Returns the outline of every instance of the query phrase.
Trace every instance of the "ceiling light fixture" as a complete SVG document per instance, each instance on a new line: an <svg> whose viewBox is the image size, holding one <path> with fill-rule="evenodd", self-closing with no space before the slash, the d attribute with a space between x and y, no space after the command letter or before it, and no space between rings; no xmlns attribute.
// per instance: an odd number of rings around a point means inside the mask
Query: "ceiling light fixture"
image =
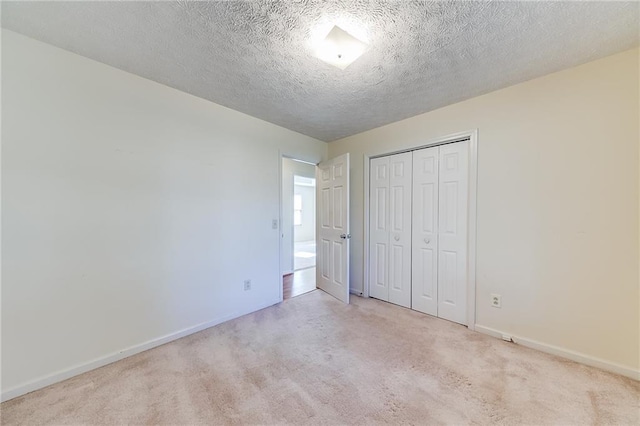
<svg viewBox="0 0 640 426"><path fill-rule="evenodd" d="M347 67L363 54L367 47L367 44L357 39L337 26L334 26L325 38L318 43L315 50L315 56L320 59L334 66L343 70Z"/></svg>

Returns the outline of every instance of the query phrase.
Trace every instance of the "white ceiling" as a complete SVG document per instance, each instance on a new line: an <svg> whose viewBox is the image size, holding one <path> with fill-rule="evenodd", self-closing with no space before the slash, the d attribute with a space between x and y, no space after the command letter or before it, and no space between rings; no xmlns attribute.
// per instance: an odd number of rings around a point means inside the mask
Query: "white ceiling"
<svg viewBox="0 0 640 426"><path fill-rule="evenodd" d="M335 140L475 96L637 46L639 34L639 3L552 2L439 2L355 0L322 1L302 0L276 1L257 0L217 2L2 2L2 26L23 34L324 141ZM334 23L369 44L368 52L343 71L314 58L309 40L326 35Z"/></svg>

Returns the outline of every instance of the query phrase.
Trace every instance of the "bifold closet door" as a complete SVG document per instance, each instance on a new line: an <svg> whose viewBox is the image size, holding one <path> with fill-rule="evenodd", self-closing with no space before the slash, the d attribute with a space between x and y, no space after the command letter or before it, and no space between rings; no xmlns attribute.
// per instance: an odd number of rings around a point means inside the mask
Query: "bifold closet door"
<svg viewBox="0 0 640 426"><path fill-rule="evenodd" d="M369 268L370 296L382 300L388 301L388 256L389 234L389 157L378 157L370 160L370 214L369 251L370 255Z"/></svg>
<svg viewBox="0 0 640 426"><path fill-rule="evenodd" d="M405 153L372 159L370 165L370 253L371 257L370 268L370 296L406 307L411 307L411 234L412 172L412 153Z"/></svg>
<svg viewBox="0 0 640 426"><path fill-rule="evenodd" d="M413 160L412 269L412 309L462 324L467 324L466 312L467 296L468 173L468 156L469 142L465 141L413 151Z"/></svg>
<svg viewBox="0 0 640 426"><path fill-rule="evenodd" d="M432 315L438 316L438 213L439 147L435 147L413 151L413 193L412 228L412 309Z"/></svg>
<svg viewBox="0 0 640 426"><path fill-rule="evenodd" d="M438 239L438 316L462 324L467 324L467 268L468 212L468 204L469 142L465 141L440 146L439 176Z"/></svg>
<svg viewBox="0 0 640 426"><path fill-rule="evenodd" d="M412 156L411 152L389 156L389 163L389 200L389 229L390 233L389 256L389 302L406 307L411 307L411 237L412 173Z"/></svg>

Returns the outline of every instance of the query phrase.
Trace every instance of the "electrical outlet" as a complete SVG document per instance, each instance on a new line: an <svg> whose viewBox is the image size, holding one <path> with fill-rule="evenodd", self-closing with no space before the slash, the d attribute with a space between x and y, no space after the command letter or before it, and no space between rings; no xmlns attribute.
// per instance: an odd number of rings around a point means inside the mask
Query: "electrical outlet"
<svg viewBox="0 0 640 426"><path fill-rule="evenodd" d="M501 295L495 294L491 294L491 306L498 308L501 308Z"/></svg>
<svg viewBox="0 0 640 426"><path fill-rule="evenodd" d="M251 290L251 279L250 281L249 279L244 281L244 290L246 291Z"/></svg>

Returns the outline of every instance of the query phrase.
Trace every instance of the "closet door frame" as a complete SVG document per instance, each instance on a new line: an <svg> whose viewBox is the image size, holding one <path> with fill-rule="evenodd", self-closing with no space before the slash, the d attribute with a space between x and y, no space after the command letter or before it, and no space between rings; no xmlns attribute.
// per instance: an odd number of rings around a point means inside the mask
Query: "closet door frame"
<svg viewBox="0 0 640 426"><path fill-rule="evenodd" d="M369 241L370 224L369 220L370 210L369 205L370 199L369 195L370 179L370 159L390 155L467 140L469 140L468 210L467 273L467 327L471 330L475 330L476 320L476 230L477 196L478 146L478 128L473 130L452 134L437 138L393 151L371 152L364 155L364 251L363 274L364 280L362 297L369 297L369 268L370 264Z"/></svg>

